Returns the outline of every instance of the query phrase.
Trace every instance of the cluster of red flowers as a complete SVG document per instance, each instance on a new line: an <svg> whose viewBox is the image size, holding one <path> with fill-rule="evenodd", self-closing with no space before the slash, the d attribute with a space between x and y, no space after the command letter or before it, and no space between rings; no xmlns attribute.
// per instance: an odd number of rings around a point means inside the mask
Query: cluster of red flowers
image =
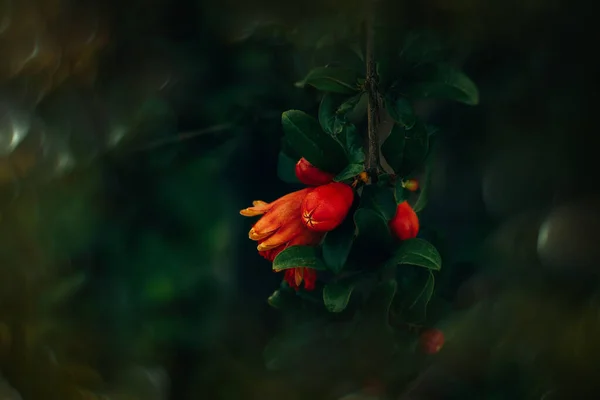
<svg viewBox="0 0 600 400"><path fill-rule="evenodd" d="M240 211L240 215L249 216L262 215L249 232L249 238L258 242L257 251L266 259L272 262L278 254L286 248L293 245L315 246L319 244L326 232L333 230L343 222L354 201L354 189L345 183L333 182L334 175L320 170L303 158L296 164L296 175L300 181L310 187L290 193L270 203L254 201L253 206ZM404 240L415 237L419 228L417 216L408 203L404 202L398 206L395 217L389 223L390 229L398 239ZM284 280L297 291L303 283L306 290L314 290L316 281L316 270L304 267L285 269Z"/></svg>

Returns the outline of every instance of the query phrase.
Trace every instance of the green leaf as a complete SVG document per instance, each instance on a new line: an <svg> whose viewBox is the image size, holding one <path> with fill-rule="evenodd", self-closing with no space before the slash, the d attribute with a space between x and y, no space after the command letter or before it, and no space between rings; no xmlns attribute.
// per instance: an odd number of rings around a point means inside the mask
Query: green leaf
<svg viewBox="0 0 600 400"><path fill-rule="evenodd" d="M479 94L478 89L474 82L466 75L461 71L449 65L440 64L430 68L423 75L419 82L411 85L405 90L407 95L411 98L430 98L450 100L460 102L469 105L477 105L479 102Z"/></svg>
<svg viewBox="0 0 600 400"><path fill-rule="evenodd" d="M407 190L404 188L403 183L401 179L397 179L394 189L394 197L397 205L403 202L407 199Z"/></svg>
<svg viewBox="0 0 600 400"><path fill-rule="evenodd" d="M286 309L293 308L298 305L298 297L294 294L284 290L279 289L274 292L268 299L268 303L273 307L281 310Z"/></svg>
<svg viewBox="0 0 600 400"><path fill-rule="evenodd" d="M433 245L425 240L417 238L404 241L391 259L396 264L407 264L421 267L436 271L440 270L442 261L439 253Z"/></svg>
<svg viewBox="0 0 600 400"><path fill-rule="evenodd" d="M391 280L383 281L375 286L371 294L360 311L361 317L362 320L370 325L377 325L383 323L384 326L389 326L389 314L392 303L397 292L398 286L396 280Z"/></svg>
<svg viewBox="0 0 600 400"><path fill-rule="evenodd" d="M282 150L278 156L277 174L279 178L283 181L287 183L300 183L295 173L295 168L297 161L293 159L286 154Z"/></svg>
<svg viewBox="0 0 600 400"><path fill-rule="evenodd" d="M343 116L345 120L351 123L355 123L360 122L365 115L367 110L368 98L367 94L364 92L356 95L350 98L346 101L340 105L336 112L338 116Z"/></svg>
<svg viewBox="0 0 600 400"><path fill-rule="evenodd" d="M328 311L337 313L343 311L347 306L354 288L353 282L349 281L342 281L328 284L324 287L323 294L323 299L325 306Z"/></svg>
<svg viewBox="0 0 600 400"><path fill-rule="evenodd" d="M315 247L307 246L290 246L276 256L273 262L273 270L278 271L299 267L303 267L312 268L318 270L326 270L326 267L322 260L318 257L317 251Z"/></svg>
<svg viewBox="0 0 600 400"><path fill-rule="evenodd" d="M435 279L431 270L413 269L401 269L402 275L400 279L400 286L399 293L402 293L394 299L394 309L396 313L400 313L401 319L407 322L414 323L422 322L426 319L427 311L427 307L432 297L435 286Z"/></svg>
<svg viewBox="0 0 600 400"><path fill-rule="evenodd" d="M373 210L365 208L359 208L354 215L354 221L358 231L357 236L363 243L366 242L376 245L389 246L392 242L391 234L387 223L381 214Z"/></svg>
<svg viewBox="0 0 600 400"><path fill-rule="evenodd" d="M389 165L393 168L396 173L402 177L409 175L425 161L429 148L429 138L422 122L418 120L412 129L408 130L397 124L395 124L389 136L384 142L382 146L382 153Z"/></svg>
<svg viewBox="0 0 600 400"><path fill-rule="evenodd" d="M351 250L354 241L356 229L352 218L346 218L340 226L334 230L327 233L324 239L322 247L324 261L332 272L337 273L341 272L345 265Z"/></svg>
<svg viewBox="0 0 600 400"><path fill-rule="evenodd" d="M342 134L343 135L346 155L349 162L355 164L363 164L365 161L365 155L362 143L363 143L363 140L355 125L351 124L345 124Z"/></svg>
<svg viewBox="0 0 600 400"><path fill-rule="evenodd" d="M290 110L282 113L282 123L285 136L287 141L295 151L302 157L306 158L311 164L324 171L336 173L343 169L347 163L344 150L341 145L323 131L318 123L314 118L303 112L298 110Z"/></svg>
<svg viewBox="0 0 600 400"><path fill-rule="evenodd" d="M395 123L388 137L384 141L381 147L382 154L386 161L396 173L402 168L403 156L405 144L405 130L398 124Z"/></svg>
<svg viewBox="0 0 600 400"><path fill-rule="evenodd" d="M395 215L397 204L394 198L394 194L391 188L378 186L379 185L369 185L364 187L361 196L361 208L370 209L374 210L382 216L387 221L391 220Z"/></svg>
<svg viewBox="0 0 600 400"><path fill-rule="evenodd" d="M427 160L426 160L424 176L420 183L420 188L419 195L416 201L413 206L413 210L418 213L424 209L428 202L432 176L433 165L433 153L430 153Z"/></svg>
<svg viewBox="0 0 600 400"><path fill-rule="evenodd" d="M364 165L362 164L348 164L345 169L337 175L334 179L335 182L338 182L353 178L359 174L364 171Z"/></svg>
<svg viewBox="0 0 600 400"><path fill-rule="evenodd" d="M361 78L361 74L351 69L340 67L319 67L310 71L304 79L296 85L303 88L306 85L310 85L321 91L343 94L353 94L359 90L358 80Z"/></svg>
<svg viewBox="0 0 600 400"><path fill-rule="evenodd" d="M366 102L360 100L364 98L364 92L348 98L346 96L329 93L325 93L321 101L319 108L319 122L325 132L333 136L336 140L340 140L339 135L341 134L345 124L352 120L359 119L366 110Z"/></svg>
<svg viewBox="0 0 600 400"><path fill-rule="evenodd" d="M389 96L387 96L385 100L385 106L388 112L393 119L400 124L407 130L411 129L415 124L417 118L411 103L407 98L401 97L394 99Z"/></svg>
<svg viewBox="0 0 600 400"><path fill-rule="evenodd" d="M337 115L337 110L341 100L344 97L329 93L325 93L322 99L319 107L318 116L319 122L324 131L336 138L342 131L344 123L344 120Z"/></svg>
<svg viewBox="0 0 600 400"><path fill-rule="evenodd" d="M427 31L413 31L406 35L400 54L400 57L404 63L412 66L432 63L441 61L445 57L443 47L437 35Z"/></svg>

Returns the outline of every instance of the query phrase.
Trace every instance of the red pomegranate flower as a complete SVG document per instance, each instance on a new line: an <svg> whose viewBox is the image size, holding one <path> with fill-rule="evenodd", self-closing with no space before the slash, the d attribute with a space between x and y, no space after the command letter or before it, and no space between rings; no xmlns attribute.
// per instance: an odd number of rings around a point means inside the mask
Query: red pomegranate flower
<svg viewBox="0 0 600 400"><path fill-rule="evenodd" d="M306 195L301 206L302 221L311 231L324 232L331 231L341 224L346 217L354 199L354 192L352 188L344 183L334 182L326 185L319 186Z"/></svg>
<svg viewBox="0 0 600 400"><path fill-rule="evenodd" d="M334 174L329 173L322 171L313 165L304 158L301 158L297 163L295 167L295 173L300 182L310 186L317 186L324 185L331 182L334 178Z"/></svg>
<svg viewBox="0 0 600 400"><path fill-rule="evenodd" d="M285 195L271 203L260 201L254 201L253 206L240 211L240 215L251 216L263 215L254 225L249 232L249 238L258 242L257 250L261 256L272 262L279 253L289 246L298 245L306 245L311 246L319 244L323 236L323 233L312 231L305 226L301 217L301 205L304 199L313 189L308 188ZM305 289L310 290L314 289L316 278L316 271L305 267L286 270L285 279L293 287L297 289L304 280ZM288 274L294 274L294 280L288 279Z"/></svg>
<svg viewBox="0 0 600 400"><path fill-rule="evenodd" d="M398 239L403 240L411 239L416 237L419 231L419 221L417 215L406 200L398 205L394 216L389 223L389 227L392 232Z"/></svg>

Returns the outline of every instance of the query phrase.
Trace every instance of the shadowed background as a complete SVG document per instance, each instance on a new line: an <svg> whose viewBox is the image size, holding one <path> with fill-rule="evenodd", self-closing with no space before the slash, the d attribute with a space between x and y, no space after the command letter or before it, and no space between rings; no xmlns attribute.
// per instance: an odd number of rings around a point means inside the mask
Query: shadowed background
<svg viewBox="0 0 600 400"><path fill-rule="evenodd" d="M300 366L296 373L267 372L261 352L270 338L280 330L280 315L265 302L280 280L246 236L251 223L237 213L256 199L271 201L292 189L277 178L281 112L294 108L316 113L317 93L293 86L311 66L318 65L330 43L352 38L364 14L364 2L248 2L140 1L0 0L0 399L231 399L380 398L566 399L594 397L598 389L595 368L600 353L597 275L599 252L596 236L600 223L595 98L598 88L594 14L575 2L543 1L382 2L386 36L393 38L411 29L430 29L443 37L450 55L479 86L481 100L477 108L434 101L419 104L419 114L441 127L429 204L421 221L440 249L445 262L436 291L446 307L439 320L449 343L438 356L411 367L409 378L381 380L377 373L310 375L314 365Z"/></svg>

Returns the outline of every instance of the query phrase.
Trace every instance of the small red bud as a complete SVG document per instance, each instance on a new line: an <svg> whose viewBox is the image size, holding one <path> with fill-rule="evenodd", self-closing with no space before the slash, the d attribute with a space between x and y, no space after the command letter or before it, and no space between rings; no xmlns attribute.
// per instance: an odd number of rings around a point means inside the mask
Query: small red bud
<svg viewBox="0 0 600 400"><path fill-rule="evenodd" d="M303 183L310 186L317 186L324 185L331 182L336 175L322 171L313 165L304 158L301 158L297 163L295 169L295 173L298 179Z"/></svg>
<svg viewBox="0 0 600 400"><path fill-rule="evenodd" d="M306 196L301 206L303 223L310 229L314 231L323 232L331 231L340 225L346 217L354 199L354 192L352 188L344 183L334 182L316 188Z"/></svg>
<svg viewBox="0 0 600 400"><path fill-rule="evenodd" d="M422 352L426 354L435 354L439 352L443 346L445 342L445 338L443 333L440 329L431 328L433 329L428 329L422 332L419 337L419 345Z"/></svg>
<svg viewBox="0 0 600 400"><path fill-rule="evenodd" d="M418 190L419 188L419 183L417 180L413 179L410 179L403 182L403 187L408 190L412 192L414 192Z"/></svg>
<svg viewBox="0 0 600 400"><path fill-rule="evenodd" d="M389 223L389 227L392 232L398 239L403 240L411 239L416 237L419 231L419 221L415 212L406 200L398 205L395 215Z"/></svg>

